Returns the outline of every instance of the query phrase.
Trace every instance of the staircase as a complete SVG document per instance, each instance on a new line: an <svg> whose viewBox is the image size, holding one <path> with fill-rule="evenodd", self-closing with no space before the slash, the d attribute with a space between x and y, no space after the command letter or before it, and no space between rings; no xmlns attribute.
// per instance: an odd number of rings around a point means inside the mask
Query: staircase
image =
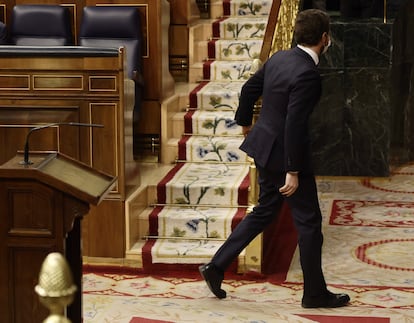
<svg viewBox="0 0 414 323"><path fill-rule="evenodd" d="M212 1L211 6L211 19L204 19L190 28L190 72L189 83L178 89L175 95L164 102L162 109L162 144L161 165L167 165L160 171L164 176L141 192L143 204L146 199L151 205L142 210L143 206L136 202L140 199L135 197L129 214L140 212L137 219L131 215L127 222L130 237L127 242L127 260L147 271L174 270L181 268L196 268L199 264L207 262L247 212L254 184L254 170L247 156L238 148L243 139L240 127L235 124L234 116L242 83L248 79L253 59L259 55L267 19L267 14L259 14L265 1L260 1L261 6L244 7L245 1ZM260 271L260 239L257 239L254 256L246 256L245 250L232 267L239 272L253 268Z"/></svg>
<svg viewBox="0 0 414 323"><path fill-rule="evenodd" d="M211 19L200 20L190 28L190 64L189 83L177 88L176 94L162 104L161 164L157 166L159 178L154 179L154 184L136 192L127 206L130 210L126 223L127 237L127 260L129 264L142 268L147 272L190 269L195 271L199 264L208 262L236 225L241 221L256 198L255 168L251 161L238 147L243 139L241 128L233 121L241 88L250 76L253 60L259 58L272 0L249 1L243 0L211 0ZM243 272L251 270L260 271L262 261L262 236L258 236L241 254L232 267L234 271Z"/></svg>

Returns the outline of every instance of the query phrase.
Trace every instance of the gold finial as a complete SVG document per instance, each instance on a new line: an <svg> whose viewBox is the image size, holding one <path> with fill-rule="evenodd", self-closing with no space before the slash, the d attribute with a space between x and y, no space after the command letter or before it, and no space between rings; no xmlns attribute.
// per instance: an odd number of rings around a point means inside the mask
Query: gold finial
<svg viewBox="0 0 414 323"><path fill-rule="evenodd" d="M73 277L67 262L65 258L61 254L56 252L57 253L50 253L45 259L42 265L39 275L39 281L35 288L36 293L39 295L40 302L49 309L50 315L42 323L71 323L64 315L65 308L72 303L77 287L73 283Z"/></svg>

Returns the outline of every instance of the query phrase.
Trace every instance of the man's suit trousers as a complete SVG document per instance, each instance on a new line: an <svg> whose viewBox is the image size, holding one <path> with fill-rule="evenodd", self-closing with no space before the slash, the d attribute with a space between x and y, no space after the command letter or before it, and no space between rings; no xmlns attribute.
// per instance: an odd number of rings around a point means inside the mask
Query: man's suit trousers
<svg viewBox="0 0 414 323"><path fill-rule="evenodd" d="M326 285L321 266L321 252L323 240L321 229L322 218L318 199L315 179L313 175L299 174L299 186L296 192L290 197L285 197L279 192L279 188L284 185L286 173L272 173L258 167L259 176L258 181L260 188L258 203L253 209L234 230L212 259L212 263L224 271L228 268L231 263L252 240L265 229L268 224L277 219L283 203L285 200L289 205L298 234L298 242L300 254L300 260L304 277L304 296L319 296L326 292Z"/></svg>

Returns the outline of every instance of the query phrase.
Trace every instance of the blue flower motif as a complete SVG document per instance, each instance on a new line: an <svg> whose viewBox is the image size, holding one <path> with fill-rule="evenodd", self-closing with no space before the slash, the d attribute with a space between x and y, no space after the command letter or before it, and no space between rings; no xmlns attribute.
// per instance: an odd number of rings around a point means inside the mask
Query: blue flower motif
<svg viewBox="0 0 414 323"><path fill-rule="evenodd" d="M237 127L237 124L235 120L231 119L226 119L225 122L225 127L228 129Z"/></svg>
<svg viewBox="0 0 414 323"><path fill-rule="evenodd" d="M240 64L235 64L232 66L235 70L240 71L241 71L243 66Z"/></svg>
<svg viewBox="0 0 414 323"><path fill-rule="evenodd" d="M209 150L204 148L200 146L200 147L197 148L197 152L199 157L202 158L206 156L210 151Z"/></svg>
<svg viewBox="0 0 414 323"><path fill-rule="evenodd" d="M193 219L189 221L186 224L187 227L194 232L197 232L198 228L198 225L200 221L197 219Z"/></svg>
<svg viewBox="0 0 414 323"><path fill-rule="evenodd" d="M239 160L239 156L236 153L232 152L227 152L227 160L230 162L234 161L238 161Z"/></svg>

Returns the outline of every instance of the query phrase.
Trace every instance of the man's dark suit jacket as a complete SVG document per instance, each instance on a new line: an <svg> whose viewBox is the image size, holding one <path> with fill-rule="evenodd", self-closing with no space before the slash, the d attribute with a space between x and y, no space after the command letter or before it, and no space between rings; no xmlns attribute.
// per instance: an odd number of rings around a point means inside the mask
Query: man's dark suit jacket
<svg viewBox="0 0 414 323"><path fill-rule="evenodd" d="M237 123L242 126L248 126L252 124L253 110L254 105L261 95L262 99L262 107L257 121L239 148L244 151L255 160L257 165L272 172L298 171L304 173L312 173L310 142L308 127L308 119L319 99L321 94L321 80L319 72L311 56L300 48L296 47L290 50L277 52L243 85L238 107L235 118Z"/></svg>

